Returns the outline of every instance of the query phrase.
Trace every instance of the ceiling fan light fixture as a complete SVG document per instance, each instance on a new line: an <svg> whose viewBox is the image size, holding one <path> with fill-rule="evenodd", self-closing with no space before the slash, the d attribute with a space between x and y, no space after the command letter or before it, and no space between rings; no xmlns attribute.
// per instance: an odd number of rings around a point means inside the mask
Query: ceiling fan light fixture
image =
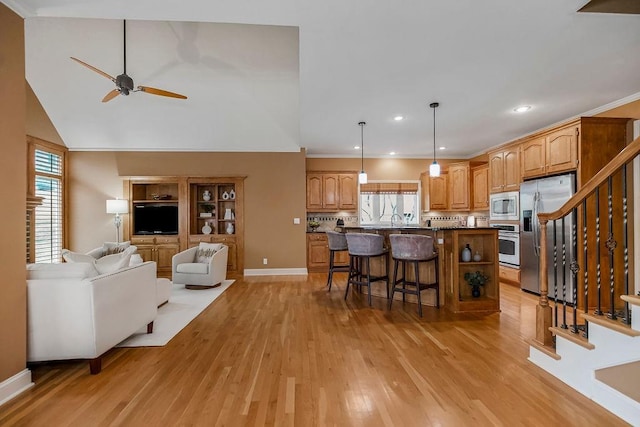
<svg viewBox="0 0 640 427"><path fill-rule="evenodd" d="M361 184L365 184L368 182L368 178L366 173L364 170L364 146L363 131L364 127L366 124L366 122L362 121L357 124L360 126L361 130L361 170L358 176L358 182Z"/></svg>

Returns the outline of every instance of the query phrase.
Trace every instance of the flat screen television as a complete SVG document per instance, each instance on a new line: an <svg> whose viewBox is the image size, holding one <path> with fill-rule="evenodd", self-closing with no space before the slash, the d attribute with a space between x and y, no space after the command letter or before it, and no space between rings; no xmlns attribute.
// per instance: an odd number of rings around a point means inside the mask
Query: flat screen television
<svg viewBox="0 0 640 427"><path fill-rule="evenodd" d="M134 205L133 216L134 234L142 235L157 234L178 234L178 206L175 204L168 204L154 203L152 204L142 204Z"/></svg>

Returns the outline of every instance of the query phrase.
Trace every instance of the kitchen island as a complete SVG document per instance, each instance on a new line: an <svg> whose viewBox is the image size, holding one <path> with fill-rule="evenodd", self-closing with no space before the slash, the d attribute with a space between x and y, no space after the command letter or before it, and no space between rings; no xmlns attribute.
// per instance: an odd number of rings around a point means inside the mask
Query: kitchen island
<svg viewBox="0 0 640 427"><path fill-rule="evenodd" d="M390 248L389 234L420 234L434 237L434 245L439 254L438 263L439 273L440 305L453 312L495 312L500 310L497 230L490 228L437 228L413 226L404 227L376 226L361 226L357 227L344 227L345 232L359 232L379 234L385 236L385 246ZM472 288L465 279L465 274L479 272L489 280L480 288L480 296L473 297ZM435 280L434 262L421 263L420 280L429 283ZM423 306L436 306L435 290L424 290L422 296ZM372 295L386 298L386 291L384 282L374 282L372 286ZM372 260L372 274L384 274L383 260ZM471 248L472 260L466 262L462 261L461 254L467 244ZM393 262L390 255L388 269L390 281L393 280ZM417 303L417 297L407 294L406 301ZM414 280L412 272L407 271L408 280ZM401 294L396 294L395 300L402 299ZM472 258L476 254L476 261Z"/></svg>

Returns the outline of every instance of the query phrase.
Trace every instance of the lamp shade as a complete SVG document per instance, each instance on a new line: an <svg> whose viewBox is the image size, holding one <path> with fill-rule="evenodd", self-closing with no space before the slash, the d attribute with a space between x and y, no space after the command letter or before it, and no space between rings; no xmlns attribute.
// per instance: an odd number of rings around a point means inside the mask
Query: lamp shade
<svg viewBox="0 0 640 427"><path fill-rule="evenodd" d="M363 171L362 170L359 174L358 178L359 184L366 184L368 181L367 173Z"/></svg>
<svg viewBox="0 0 640 427"><path fill-rule="evenodd" d="M106 200L106 213L113 214L124 214L128 213L128 200L118 199L111 200Z"/></svg>
<svg viewBox="0 0 640 427"><path fill-rule="evenodd" d="M429 170L429 175L432 177L439 177L440 175L440 166L434 159L434 162L430 165Z"/></svg>

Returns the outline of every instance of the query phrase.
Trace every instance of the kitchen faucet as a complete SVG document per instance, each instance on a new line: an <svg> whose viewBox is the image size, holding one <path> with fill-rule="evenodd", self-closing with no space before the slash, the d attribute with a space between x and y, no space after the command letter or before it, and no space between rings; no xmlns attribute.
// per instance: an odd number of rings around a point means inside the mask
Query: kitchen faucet
<svg viewBox="0 0 640 427"><path fill-rule="evenodd" d="M400 214L396 213L392 215L390 221L391 219L391 226L394 227L397 225L401 225L400 226L404 225L403 217ZM395 218L397 217L399 220L400 221L396 223Z"/></svg>

